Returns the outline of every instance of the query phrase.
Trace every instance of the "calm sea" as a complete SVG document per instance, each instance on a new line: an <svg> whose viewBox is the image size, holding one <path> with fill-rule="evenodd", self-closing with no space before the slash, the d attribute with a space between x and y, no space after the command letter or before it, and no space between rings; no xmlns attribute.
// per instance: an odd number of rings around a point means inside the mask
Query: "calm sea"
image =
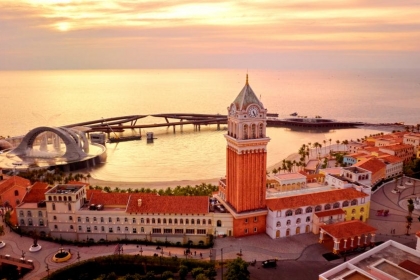
<svg viewBox="0 0 420 280"><path fill-rule="evenodd" d="M0 89L1 111L0 135L9 136L23 135L31 129L40 126L58 126L90 120L125 115L167 113L199 113L226 114L227 108L244 86L246 72L242 70L217 70L190 69L186 70L81 70L73 71L0 71ZM391 122L420 123L420 72L407 70L346 72L342 71L285 71L253 70L249 72L249 82L254 91L261 99L268 111L285 117L294 112L310 117L317 115L344 121L357 121L377 123ZM147 144L145 140L108 145L108 162L92 172L93 176L103 180L141 181L191 180L225 176L225 147L224 130L218 131L215 126L208 126L197 132L190 127L185 127L183 132L163 128L153 130L157 138L153 144ZM271 139L268 148L268 166L276 163L297 150L302 143L316 142L356 139L379 131L364 129L350 129L321 132L295 131L282 128L268 128L268 134ZM162 122L160 119L145 118L142 122Z"/></svg>

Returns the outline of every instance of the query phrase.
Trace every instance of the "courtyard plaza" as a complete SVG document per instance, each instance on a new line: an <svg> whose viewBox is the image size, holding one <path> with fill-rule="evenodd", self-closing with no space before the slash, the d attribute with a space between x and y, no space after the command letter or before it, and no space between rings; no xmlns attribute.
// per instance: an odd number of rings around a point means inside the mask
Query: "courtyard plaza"
<svg viewBox="0 0 420 280"><path fill-rule="evenodd" d="M215 239L214 250L191 248L192 254L188 258L201 259L210 260L210 250L213 254L212 258L220 261L223 253L223 260L234 259L242 253L241 258L248 262L257 261L256 266L248 266L251 273L251 279L262 279L266 280L279 279L279 274L286 278L301 279L317 279L319 274L343 262L343 258L328 262L322 255L331 252L330 248L318 243L319 236L311 233L307 233L273 240L265 234L240 238L226 237L219 237ZM420 222L416 219L420 214L420 210L414 210L413 215L414 219L408 237L406 234L407 198L420 196L420 182L418 182L413 194L413 185L407 184L408 178L404 177L403 182L404 188L400 188L401 193L391 193L396 186L394 181L388 183L378 190L372 195L369 224L378 229L375 241L378 242L392 239L415 249L416 239L415 232L420 231ZM70 245L63 245L64 250L70 249L73 257L66 263L56 263L52 261L52 256L61 248L60 244L41 240L37 242L43 247L40 252L29 252L29 248L33 243L33 239L13 233L5 226L5 235L0 238L6 242L6 246L0 250L1 255L8 255L19 259L25 251L25 260L33 260L35 270L25 275L24 279L40 279L47 276L47 264L50 273L69 264L99 256L116 254L116 245L94 245L81 247ZM122 244L122 254L153 256L155 253L159 256L185 258L184 252L185 248L170 247L162 246L158 251L156 245L144 245ZM261 269L261 261L274 258L278 260L276 269ZM389 216L377 216L377 210L389 209ZM348 260L357 255L351 255L346 257ZM396 230L394 234L390 234L392 230Z"/></svg>

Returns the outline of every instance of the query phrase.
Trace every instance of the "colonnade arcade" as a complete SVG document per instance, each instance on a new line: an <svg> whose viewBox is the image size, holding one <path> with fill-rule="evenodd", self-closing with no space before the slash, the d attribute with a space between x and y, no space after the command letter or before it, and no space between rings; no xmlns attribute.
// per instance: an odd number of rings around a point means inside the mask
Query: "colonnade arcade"
<svg viewBox="0 0 420 280"><path fill-rule="evenodd" d="M376 229L365 223L357 220L353 220L334 224L320 226L320 230L319 243L325 243L327 246L331 246L333 253L337 254L344 251L351 251L356 249L374 245L375 241ZM330 245L331 241L333 243Z"/></svg>

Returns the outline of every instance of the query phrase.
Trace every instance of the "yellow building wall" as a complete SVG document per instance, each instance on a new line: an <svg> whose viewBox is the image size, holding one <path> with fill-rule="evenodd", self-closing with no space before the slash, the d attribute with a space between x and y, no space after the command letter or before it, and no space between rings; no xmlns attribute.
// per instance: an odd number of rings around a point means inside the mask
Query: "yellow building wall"
<svg viewBox="0 0 420 280"><path fill-rule="evenodd" d="M370 201L363 204L355 205L356 206L343 207L342 209L346 212L345 219L347 221L354 219L355 221L356 219L360 220L361 215L362 217L362 221L365 222L369 218L370 202ZM361 210L363 207L363 212L361 212ZM355 213L353 215L353 208Z"/></svg>

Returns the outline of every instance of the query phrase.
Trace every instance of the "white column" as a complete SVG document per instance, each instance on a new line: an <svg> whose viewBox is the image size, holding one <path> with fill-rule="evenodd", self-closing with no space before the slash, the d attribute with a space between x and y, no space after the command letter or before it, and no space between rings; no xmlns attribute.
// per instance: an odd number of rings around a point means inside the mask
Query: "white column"
<svg viewBox="0 0 420 280"><path fill-rule="evenodd" d="M360 244L361 236L358 236L358 244L356 245L360 246Z"/></svg>
<svg viewBox="0 0 420 280"><path fill-rule="evenodd" d="M324 233L322 229L320 231L319 243L322 243L323 241L323 233Z"/></svg>
<svg viewBox="0 0 420 280"><path fill-rule="evenodd" d="M351 247L353 247L354 238L352 236L351 241Z"/></svg>
<svg viewBox="0 0 420 280"><path fill-rule="evenodd" d="M371 234L371 243L374 243L375 241L375 234Z"/></svg>
<svg viewBox="0 0 420 280"><path fill-rule="evenodd" d="M366 234L365 236L365 240L364 244L366 245L367 244L367 240L368 236Z"/></svg>

